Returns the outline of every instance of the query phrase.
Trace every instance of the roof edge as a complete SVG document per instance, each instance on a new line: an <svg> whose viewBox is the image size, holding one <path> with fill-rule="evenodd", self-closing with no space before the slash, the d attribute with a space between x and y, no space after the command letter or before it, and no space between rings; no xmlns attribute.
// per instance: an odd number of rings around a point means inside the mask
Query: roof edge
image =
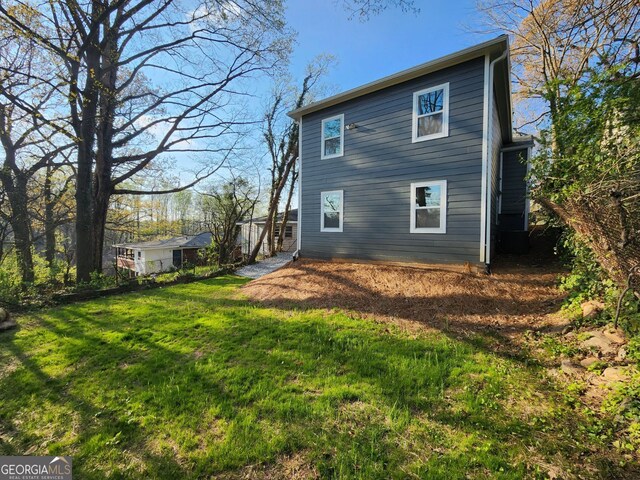
<svg viewBox="0 0 640 480"><path fill-rule="evenodd" d="M514 149L525 148L535 146L535 138L531 135L526 135L516 134L515 131L512 135L511 142L505 143L501 149L502 151L506 151L510 149Z"/></svg>
<svg viewBox="0 0 640 480"><path fill-rule="evenodd" d="M203 235L211 235L211 232L204 231L194 235L187 235L165 239L145 241L143 242L136 242L112 244L111 247L116 248L143 249L147 250L168 249L168 248L177 249L202 248L197 246L187 245L194 240L194 239ZM167 243L160 245L156 243L162 241L166 241ZM184 239L184 241L178 242L177 239Z"/></svg>
<svg viewBox="0 0 640 480"><path fill-rule="evenodd" d="M305 115L385 88L458 64L476 57L504 43L508 50L508 35L501 35L493 39L438 58L354 88L288 112L287 115L297 121Z"/></svg>
<svg viewBox="0 0 640 480"><path fill-rule="evenodd" d="M138 244L132 243L130 244L114 244L110 246L113 248L125 248L130 249L149 250L176 249L174 250L183 249L195 249L193 248L199 249L204 247L193 246L181 245L176 245L154 246L146 246L143 244Z"/></svg>

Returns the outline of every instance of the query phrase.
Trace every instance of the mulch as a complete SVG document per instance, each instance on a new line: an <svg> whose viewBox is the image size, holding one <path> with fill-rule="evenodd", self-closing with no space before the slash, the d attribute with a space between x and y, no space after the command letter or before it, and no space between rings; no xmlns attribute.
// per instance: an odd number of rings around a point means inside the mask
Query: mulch
<svg viewBox="0 0 640 480"><path fill-rule="evenodd" d="M463 334L492 331L511 337L518 336L525 331L553 326L564 321L555 315L564 297L556 287L558 275L562 270L558 264L547 260L534 264L518 257L501 259L494 267L491 275L466 271L464 267L433 265L386 265L350 262L336 262L306 259L301 259L244 286L242 291L250 300L277 307L344 309L365 317L398 323L407 328L434 328Z"/></svg>

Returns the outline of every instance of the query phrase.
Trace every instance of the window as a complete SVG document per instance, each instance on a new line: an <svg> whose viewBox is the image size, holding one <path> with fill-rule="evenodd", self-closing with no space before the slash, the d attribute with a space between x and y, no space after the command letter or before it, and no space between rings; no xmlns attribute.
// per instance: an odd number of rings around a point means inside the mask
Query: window
<svg viewBox="0 0 640 480"><path fill-rule="evenodd" d="M413 103L412 142L415 142L444 137L448 136L449 94L449 83L419 91L414 93Z"/></svg>
<svg viewBox="0 0 640 480"><path fill-rule="evenodd" d="M138 256L138 259L141 259L141 251L139 251L137 252Z"/></svg>
<svg viewBox="0 0 640 480"><path fill-rule="evenodd" d="M436 181L416 183L411 184L411 216L410 233L446 233L447 182L443 180L441 181Z"/></svg>
<svg viewBox="0 0 640 480"><path fill-rule="evenodd" d="M322 192L321 195L321 232L343 232L343 190L338 191Z"/></svg>
<svg viewBox="0 0 640 480"><path fill-rule="evenodd" d="M343 142L344 120L344 115L340 115L322 120L322 133L321 158L324 159L339 157L343 155Z"/></svg>
<svg viewBox="0 0 640 480"><path fill-rule="evenodd" d="M292 233L293 233L292 229L292 225L287 225L285 228L285 233L284 238L292 238ZM280 226L276 225L274 229L274 233L276 237L280 237Z"/></svg>

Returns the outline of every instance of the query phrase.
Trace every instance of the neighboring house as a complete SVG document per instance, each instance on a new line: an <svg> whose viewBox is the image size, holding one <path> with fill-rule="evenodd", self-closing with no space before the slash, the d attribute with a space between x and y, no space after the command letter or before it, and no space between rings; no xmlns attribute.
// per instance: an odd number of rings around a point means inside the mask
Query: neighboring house
<svg viewBox="0 0 640 480"><path fill-rule="evenodd" d="M500 235L507 250L517 237L526 239L528 224L528 203L525 177L531 142L530 138L516 138L512 132L512 115L508 37L503 36L300 108L289 113L300 125L300 162L298 252L301 257L362 259L409 262L464 262L489 267Z"/></svg>
<svg viewBox="0 0 640 480"><path fill-rule="evenodd" d="M194 236L181 236L168 239L137 243L119 244L113 246L116 252L116 264L118 268L130 270L134 275L144 275L168 271L180 268L186 264L196 265L200 262L199 252L211 244L212 235L208 231Z"/></svg>
<svg viewBox="0 0 640 480"><path fill-rule="evenodd" d="M241 246L243 254L248 255L258 240L264 228L266 221L266 217L260 217L237 223L240 227L240 232L238 236L237 244ZM298 225L298 209L292 209L289 214L284 234L283 245L283 251L294 253L297 249ZM279 213L277 217L277 222L275 226L275 230L276 242L280 235L279 231L283 213ZM261 247L260 253L264 254L268 254L268 244L266 236Z"/></svg>

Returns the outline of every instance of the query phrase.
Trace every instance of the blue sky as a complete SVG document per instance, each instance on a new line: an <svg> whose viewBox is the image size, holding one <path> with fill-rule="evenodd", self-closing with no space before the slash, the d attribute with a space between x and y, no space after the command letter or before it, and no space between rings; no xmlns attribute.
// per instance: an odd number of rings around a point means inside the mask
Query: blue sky
<svg viewBox="0 0 640 480"><path fill-rule="evenodd" d="M475 0L446 0L415 1L421 12L417 15L391 7L386 11L363 22L356 18L349 20L349 13L343 6L342 0L288 0L286 16L289 26L298 32L297 44L294 48L291 64L291 72L295 78L302 78L306 64L318 54L329 53L337 57L338 63L328 74L327 83L340 91L349 89L483 41L495 35L480 35L470 32L467 27L477 24L478 13L475 7Z"/></svg>
<svg viewBox="0 0 640 480"><path fill-rule="evenodd" d="M295 81L300 82L303 77L307 64L320 54L332 54L337 62L324 78L324 82L332 93L338 93L473 45L496 36L473 33L470 28L479 22L474 0L446 0L415 1L421 12L416 14L391 8L362 22L357 18L349 19L350 14L343 6L343 0L288 0L286 4L286 19L289 27L297 32L297 42L294 46L289 69ZM270 81L265 79L266 83L257 82L258 90L255 94L260 98L270 93ZM265 106L268 102L265 96L258 103ZM261 147L257 147L261 154L265 153Z"/></svg>
<svg viewBox="0 0 640 480"><path fill-rule="evenodd" d="M303 77L307 64L320 54L332 54L337 62L329 71L323 81L331 93L341 92L470 46L496 36L473 33L469 28L478 24L478 13L475 6L475 0L445 0L415 1L421 12L416 14L391 7L387 10L364 21L357 18L349 19L350 13L343 7L343 0L287 0L285 5L287 26L297 32L297 41L294 46L289 69L294 81L299 83ZM261 117L267 105L272 86L271 79L265 77L253 82L257 118ZM259 134L254 138L250 164L265 156L266 152ZM249 166L249 172L255 172L254 167ZM261 176L267 171L260 168ZM226 173L221 172L221 176L226 178Z"/></svg>

